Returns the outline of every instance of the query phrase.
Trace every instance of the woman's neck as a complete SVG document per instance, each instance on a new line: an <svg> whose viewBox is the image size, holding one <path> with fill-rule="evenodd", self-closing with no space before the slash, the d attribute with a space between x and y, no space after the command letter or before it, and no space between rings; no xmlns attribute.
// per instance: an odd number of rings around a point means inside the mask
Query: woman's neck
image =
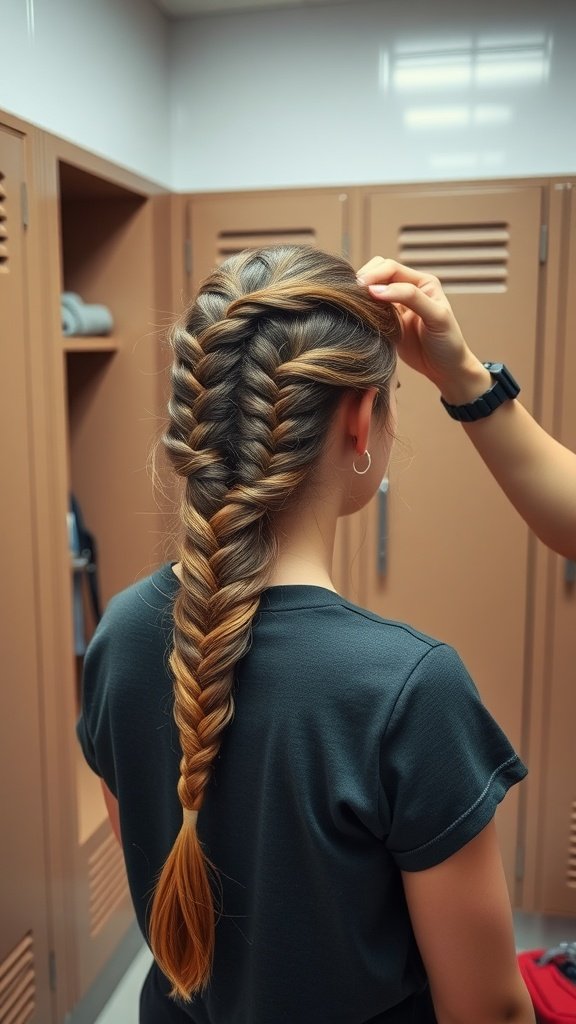
<svg viewBox="0 0 576 1024"><path fill-rule="evenodd" d="M315 496L310 494L295 507L287 509L275 516L275 525L278 548L278 554L270 580L270 586L307 584L335 590L332 578L332 567L337 517L333 504L317 492Z"/></svg>

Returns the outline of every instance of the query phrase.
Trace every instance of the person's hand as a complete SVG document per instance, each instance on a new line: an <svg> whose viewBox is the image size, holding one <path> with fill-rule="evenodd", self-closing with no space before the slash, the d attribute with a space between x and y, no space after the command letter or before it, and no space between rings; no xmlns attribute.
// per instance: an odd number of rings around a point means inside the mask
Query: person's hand
<svg viewBox="0 0 576 1024"><path fill-rule="evenodd" d="M439 280L434 276L413 270L391 259L374 257L358 271L358 282L367 286L374 298L394 303L401 317L402 335L398 345L399 356L410 366L430 379L440 390L445 399L453 404L463 404L473 400L489 388L493 383L489 373L469 348Z"/></svg>

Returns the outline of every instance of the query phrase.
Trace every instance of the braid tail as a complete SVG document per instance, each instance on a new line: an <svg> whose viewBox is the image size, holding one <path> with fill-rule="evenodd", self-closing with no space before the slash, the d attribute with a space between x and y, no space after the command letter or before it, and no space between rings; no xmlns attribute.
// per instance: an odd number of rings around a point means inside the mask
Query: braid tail
<svg viewBox="0 0 576 1024"><path fill-rule="evenodd" d="M150 928L150 941L156 962L172 983L171 996L190 1002L191 994L205 987L210 976L215 940L215 921L213 897L209 877L210 865L201 846L196 830L184 823L164 867L155 893Z"/></svg>

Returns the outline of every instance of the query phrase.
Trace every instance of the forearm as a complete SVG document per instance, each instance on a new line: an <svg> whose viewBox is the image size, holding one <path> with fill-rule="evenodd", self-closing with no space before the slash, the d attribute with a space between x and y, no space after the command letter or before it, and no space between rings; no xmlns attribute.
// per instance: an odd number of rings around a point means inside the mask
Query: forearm
<svg viewBox="0 0 576 1024"><path fill-rule="evenodd" d="M503 1009L502 1013L491 1016L482 1015L481 1017L476 1017L471 1009L471 1016L457 1020L455 1018L444 1016L435 1009L436 1017L438 1024L536 1024L536 1017L531 1003L524 1008L519 1008L511 1007L507 1009Z"/></svg>
<svg viewBox="0 0 576 1024"><path fill-rule="evenodd" d="M576 559L576 455L558 443L537 424L518 401L511 401L500 407L491 417L473 424L466 424L464 428L484 461L506 494L529 526L544 543L567 558Z"/></svg>
<svg viewBox="0 0 576 1024"><path fill-rule="evenodd" d="M509 996L501 998L499 1008L494 1007L490 1009L486 1006L479 1007L471 1005L465 1018L457 1018L450 1014L445 1014L440 1007L435 1006L435 1013L438 1024L536 1024L535 1011L529 994L519 972L512 986Z"/></svg>
<svg viewBox="0 0 576 1024"><path fill-rule="evenodd" d="M517 399L505 403L485 419L462 425L487 466L514 506L530 527L545 544L566 557L576 560L576 454L564 447L541 428ZM473 400L490 386L491 377L476 359L466 373L461 375L458 381L441 387L444 397L453 404L464 404Z"/></svg>

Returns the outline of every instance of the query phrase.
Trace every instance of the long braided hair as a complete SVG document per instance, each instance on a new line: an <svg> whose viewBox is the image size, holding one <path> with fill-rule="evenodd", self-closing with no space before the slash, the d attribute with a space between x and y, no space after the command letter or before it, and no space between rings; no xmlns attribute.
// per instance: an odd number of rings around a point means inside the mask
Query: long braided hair
<svg viewBox="0 0 576 1024"><path fill-rule="evenodd" d="M232 256L202 284L196 300L170 331L173 353L169 424L162 441L174 471L182 478L180 554L182 581L173 606L174 626L170 666L174 679L174 711L182 752L178 793L183 809L183 825L157 883L149 923L149 937L155 959L173 985L172 995L188 1000L209 981L215 941L215 917L209 865L196 834L196 818L224 732L234 713L234 668L249 647L253 620L277 558L274 514L298 500L324 447L326 435L343 390L377 388L376 406L385 418L400 323L393 307L373 300L345 261L307 246L277 245Z"/></svg>

